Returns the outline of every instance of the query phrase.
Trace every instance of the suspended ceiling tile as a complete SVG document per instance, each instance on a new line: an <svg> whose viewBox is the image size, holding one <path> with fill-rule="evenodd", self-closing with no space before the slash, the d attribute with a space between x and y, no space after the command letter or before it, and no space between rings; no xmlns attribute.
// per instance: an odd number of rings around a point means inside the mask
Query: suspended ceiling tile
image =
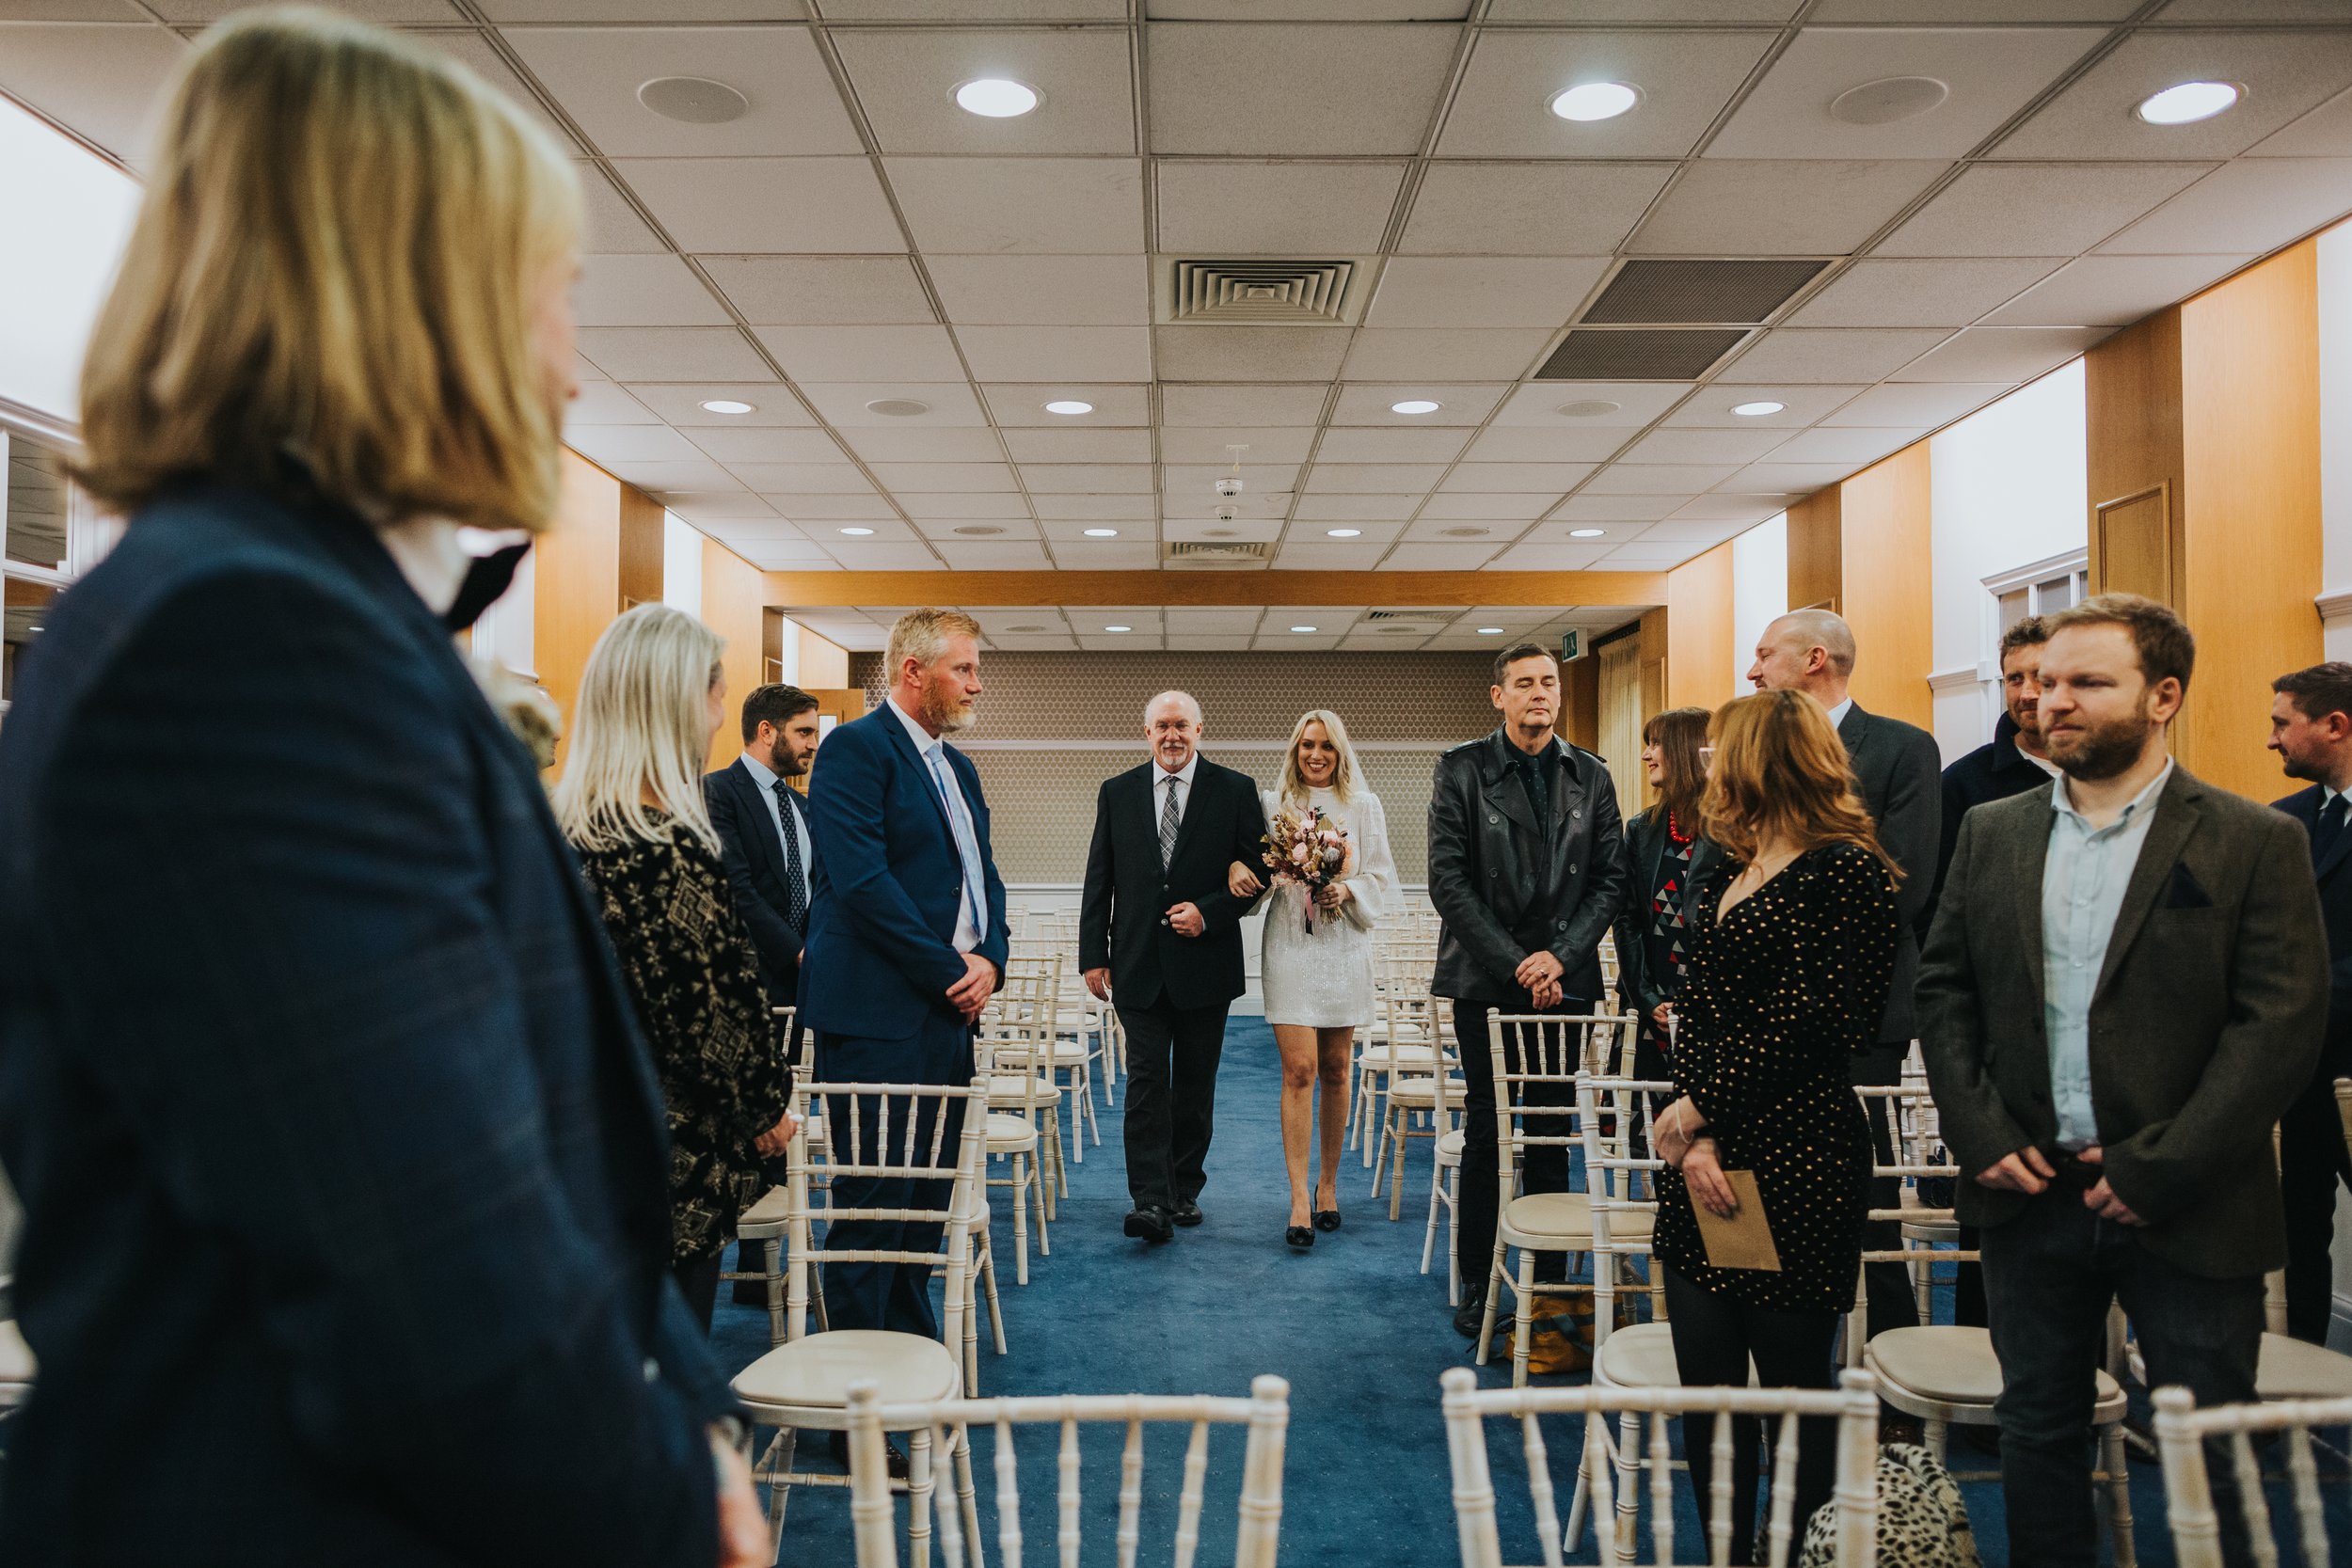
<svg viewBox="0 0 2352 1568"><path fill-rule="evenodd" d="M1139 384L991 382L982 388L994 421L1001 426L1036 426L1053 428L1148 425L1150 421L1149 387ZM1048 412L1046 403L1075 401L1092 404L1086 414L1069 415Z"/></svg>
<svg viewBox="0 0 2352 1568"><path fill-rule="evenodd" d="M1809 425L1865 388L1859 384L1770 384L1716 381L1664 419L1668 427L1751 428L1793 429ZM1780 403L1782 409L1758 415L1733 414L1735 407L1765 403Z"/></svg>
<svg viewBox="0 0 2352 1568"><path fill-rule="evenodd" d="M1504 522L1525 523L1544 515L1561 500L1559 490L1545 490L1533 493L1477 491L1441 491L1431 495L1419 515L1425 519L1453 519L1498 525Z"/></svg>
<svg viewBox="0 0 2352 1568"><path fill-rule="evenodd" d="M925 255L925 264L949 321L958 325L1146 325L1150 319L1148 271L1144 257L1126 255L998 255L977 256Z"/></svg>
<svg viewBox="0 0 2352 1568"><path fill-rule="evenodd" d="M898 158L885 160L885 171L917 245L927 253L1139 254L1144 248L1142 165L1136 159Z"/></svg>
<svg viewBox="0 0 2352 1568"><path fill-rule="evenodd" d="M1318 433L1314 427L1256 426L1184 426L1164 428L1159 435L1159 459L1168 464L1200 465L1231 464L1231 446L1240 444L1247 448L1245 455L1251 462L1295 465L1307 460Z"/></svg>
<svg viewBox="0 0 2352 1568"><path fill-rule="evenodd" d="M583 206L582 249L587 252L604 254L643 253L669 253L669 248L602 169L591 163L580 160L572 165L580 185Z"/></svg>
<svg viewBox="0 0 2352 1568"><path fill-rule="evenodd" d="M908 247L867 159L798 156L794 158L616 159L613 167L683 251L699 253L901 253Z"/></svg>
<svg viewBox="0 0 2352 1568"><path fill-rule="evenodd" d="M631 459L605 462L598 465L616 477L648 491L657 493L676 490L707 492L743 489L742 483L723 466L707 461L676 461L654 459Z"/></svg>
<svg viewBox="0 0 2352 1568"><path fill-rule="evenodd" d="M827 545L829 551L845 568L854 571L932 571L940 569L943 562L928 546L921 544L876 543L869 541L844 541Z"/></svg>
<svg viewBox="0 0 2352 1568"><path fill-rule="evenodd" d="M1364 521L1401 521L1411 516L1422 501L1421 493L1376 495L1299 495L1292 514L1296 520L1319 524Z"/></svg>
<svg viewBox="0 0 2352 1568"><path fill-rule="evenodd" d="M959 326L955 334L976 378L995 382L1034 381L1061 378L1076 381L1143 381L1152 372L1151 341L1144 326Z"/></svg>
<svg viewBox="0 0 2352 1568"><path fill-rule="evenodd" d="M1148 491L1130 494L1109 493L1081 493L1062 494L1040 493L1034 479L1029 485L1033 509L1040 519L1071 519L1148 523L1158 515L1158 499Z"/></svg>
<svg viewBox="0 0 2352 1568"><path fill-rule="evenodd" d="M2210 254L2261 253L2280 246L2352 210L2352 159L2249 159L2228 164L2098 247L2102 254Z"/></svg>
<svg viewBox="0 0 2352 1568"><path fill-rule="evenodd" d="M1158 375L1171 381L1248 381L1295 382L1330 379L1348 347L1348 332L1337 327L1229 325L1160 325L1152 331Z"/></svg>
<svg viewBox="0 0 2352 1568"><path fill-rule="evenodd" d="M1371 254L1378 249L1405 174L1403 164L1325 161L1223 161L1162 159L1155 167L1159 252L1170 254L1249 256L1255 254L1334 258Z"/></svg>
<svg viewBox="0 0 2352 1568"><path fill-rule="evenodd" d="M1595 475L1581 493L1588 495L1638 495L1690 494L1720 483L1736 470L1733 464L1643 464L1619 461Z"/></svg>
<svg viewBox="0 0 2352 1568"><path fill-rule="evenodd" d="M775 381L771 370L734 327L582 327L578 334L580 350L612 379L619 381Z"/></svg>
<svg viewBox="0 0 2352 1568"><path fill-rule="evenodd" d="M1400 429L1389 427L1332 428L1326 433L1316 454L1318 462L1363 463L1446 463L1458 457L1470 437L1467 428Z"/></svg>
<svg viewBox="0 0 2352 1568"><path fill-rule="evenodd" d="M961 381L939 383L858 381L803 384L801 389L825 421L836 426L876 426L887 429L925 425L984 425L988 421L968 384ZM867 405L877 403L898 405L917 402L925 406L914 414L881 413Z"/></svg>
<svg viewBox="0 0 2352 1568"><path fill-rule="evenodd" d="M838 462L843 452L830 431L746 425L727 427L693 427L690 438L702 453L724 464L743 462Z"/></svg>
<svg viewBox="0 0 2352 1568"><path fill-rule="evenodd" d="M1015 461L1026 463L1150 463L1153 456L1151 432L1141 429L1015 429L1004 433L1005 447Z"/></svg>
<svg viewBox="0 0 2352 1568"><path fill-rule="evenodd" d="M1479 436L1466 454L1473 461L1505 463L1598 462L1612 458L1632 434L1631 428L1623 426L1593 426L1581 420L1573 427L1563 420L1551 425L1494 426Z"/></svg>
<svg viewBox="0 0 2352 1568"><path fill-rule="evenodd" d="M1008 570L1045 570L1052 565L1041 545L1031 541L992 541L952 542L937 541L934 546L954 570L997 571Z"/></svg>
<svg viewBox="0 0 2352 1568"><path fill-rule="evenodd" d="M962 378L964 372L947 329L934 325L768 325L755 328L755 333L792 378L804 382L839 382L863 375L918 382L947 382Z"/></svg>
<svg viewBox="0 0 2352 1568"><path fill-rule="evenodd" d="M1627 451L1626 461L1639 464L1743 463L1756 461L1786 439L1786 432L1772 429L1661 429L1642 437Z"/></svg>
<svg viewBox="0 0 2352 1568"><path fill-rule="evenodd" d="M1582 571L1596 569L1609 553L1609 546L1575 543L1557 543L1539 542L1514 545L1492 559L1487 570ZM1500 643L1507 639L1495 639Z"/></svg>
<svg viewBox="0 0 2352 1568"><path fill-rule="evenodd" d="M564 411L566 430L576 425L660 424L663 419L616 384L607 381L582 382L576 396Z"/></svg>
<svg viewBox="0 0 2352 1568"><path fill-rule="evenodd" d="M2081 253L2165 201L2217 166L2210 163L2106 165L2074 164L1980 164L1964 170L1875 249L1880 256L2025 257Z"/></svg>
<svg viewBox="0 0 2352 1568"><path fill-rule="evenodd" d="M1930 383L1890 384L1867 389L1820 421L1831 426L1937 428L1986 404L2011 389L2007 382L1985 383Z"/></svg>
<svg viewBox="0 0 2352 1568"><path fill-rule="evenodd" d="M1336 425L1407 426L1477 425L1485 420L1511 387L1506 383L1471 384L1433 382L1380 384L1344 383L1331 416ZM1440 406L1426 413L1396 413L1394 404L1407 401L1433 401Z"/></svg>
<svg viewBox="0 0 2352 1568"><path fill-rule="evenodd" d="M548 114L533 92L481 32L453 29L417 31L408 35L458 59L546 131L567 151L580 149L576 135ZM438 8L438 20L455 20L457 12L443 0L425 0Z"/></svg>
<svg viewBox="0 0 2352 1568"><path fill-rule="evenodd" d="M1706 32L1490 29L1480 35L1438 142L1438 153L1444 158L1677 158L1689 153L1775 39L1770 30ZM1549 113L1548 101L1565 87L1591 81L1616 81L1635 86L1644 96L1636 111L1607 121L1571 122Z"/></svg>
<svg viewBox="0 0 2352 1568"><path fill-rule="evenodd" d="M2343 31L2190 30L2144 29L2126 39L1994 150L2003 159L2193 159L2232 158L2352 84L2352 35ZM2132 111L2147 96L2179 82L2213 79L2242 84L2249 90L2232 109L2204 120L2172 127L2148 124Z"/></svg>
<svg viewBox="0 0 2352 1568"><path fill-rule="evenodd" d="M1159 546L1148 541L1138 543L1082 541L1075 544L1057 543L1051 546L1057 564L1063 569L1080 571L1152 569L1159 564Z"/></svg>
<svg viewBox="0 0 2352 1568"><path fill-rule="evenodd" d="M903 256L710 256L699 257L701 265L745 320L755 325L921 325L938 320L909 259Z"/></svg>
<svg viewBox="0 0 2352 1568"><path fill-rule="evenodd" d="M1250 425L1302 426L1321 423L1321 410L1328 395L1327 385L1170 385L1162 387L1162 423L1170 426L1246 426Z"/></svg>
<svg viewBox="0 0 2352 1568"><path fill-rule="evenodd" d="M878 538L914 537L885 499L870 491L855 495L831 495L798 492L762 492L763 499L815 537L831 537L849 525L866 528Z"/></svg>
<svg viewBox="0 0 2352 1568"><path fill-rule="evenodd" d="M1028 522L1029 507L1020 495L1005 491L975 494L927 490L919 484L891 496L896 504L927 534L961 522Z"/></svg>
<svg viewBox="0 0 2352 1568"><path fill-rule="evenodd" d="M1554 334L1549 329L1386 329L1367 327L1356 332L1340 374L1350 381L1449 380L1516 380L1534 364Z"/></svg>
<svg viewBox="0 0 2352 1568"><path fill-rule="evenodd" d="M665 255L585 255L581 260L582 273L574 293L578 323L594 326L732 325L728 312L680 258Z"/></svg>
<svg viewBox="0 0 2352 1568"><path fill-rule="evenodd" d="M1864 260L1856 262L1788 318L1793 325L1832 327L1961 326L1971 324L2058 269L2065 257L2028 259Z"/></svg>
<svg viewBox="0 0 2352 1568"><path fill-rule="evenodd" d="M825 65L806 28L765 26L637 27L516 27L502 37L601 152L613 157L801 156L862 153L860 139ZM720 81L743 95L750 106L740 118L715 124L690 123L657 114L639 101L638 89L646 81L675 75Z"/></svg>
<svg viewBox="0 0 2352 1568"><path fill-rule="evenodd" d="M1609 265L1606 258L1398 257L1388 261L1365 320L1367 327L1382 329L1558 327L1570 317Z"/></svg>
<svg viewBox="0 0 2352 1568"><path fill-rule="evenodd" d="M882 152L892 154L1066 155L1133 155L1136 144L1129 40L1123 29L941 29L837 30L832 39ZM1037 89L1041 100L1030 113L1002 119L973 115L956 103L952 92L961 84L983 77L1009 78Z"/></svg>
<svg viewBox="0 0 2352 1568"><path fill-rule="evenodd" d="M1352 23L1333 25L1161 24L1151 28L1148 60L1152 149L1160 153L1295 156L1411 153L1419 150L1443 87L1460 34L1454 26Z"/></svg>
<svg viewBox="0 0 2352 1568"><path fill-rule="evenodd" d="M993 462L1005 455L996 432L982 428L920 425L914 427L854 427L845 431L842 437L858 456L871 463L904 462Z"/></svg>
<svg viewBox="0 0 2352 1568"><path fill-rule="evenodd" d="M788 388L771 379L759 383L666 383L628 385L627 391L661 419L676 426L732 425L808 426L816 421ZM752 411L744 414L719 414L702 408L705 401L725 401L749 404Z"/></svg>
<svg viewBox="0 0 2352 1568"><path fill-rule="evenodd" d="M1529 463L1467 462L1457 465L1439 486L1443 492L1528 496L1544 493L1555 496L1583 483L1595 473L1596 465L1585 463Z"/></svg>
<svg viewBox="0 0 2352 1568"><path fill-rule="evenodd" d="M962 21L990 22L1043 21L1053 22L1125 21L1128 15L1127 0L826 0L823 9L831 21Z"/></svg>
<svg viewBox="0 0 2352 1568"><path fill-rule="evenodd" d="M1836 329L1782 328L1772 331L1735 362L1735 373L1753 380L1839 383L1881 380L1931 349L1950 334L1943 329Z"/></svg>
<svg viewBox="0 0 2352 1568"><path fill-rule="evenodd" d="M1309 473L1304 488L1308 493L1319 495L1357 494L1361 495L1420 494L1432 488L1446 470L1442 464L1318 464Z"/></svg>
<svg viewBox="0 0 2352 1568"><path fill-rule="evenodd" d="M644 460L696 462L708 456L679 432L666 425L568 426L564 434L566 443L590 459L609 467L615 462Z"/></svg>
<svg viewBox="0 0 2352 1568"><path fill-rule="evenodd" d="M1578 495L1567 498L1551 515L1554 518L1606 523L1653 520L1672 515L1688 499L1680 497Z"/></svg>
<svg viewBox="0 0 2352 1568"><path fill-rule="evenodd" d="M778 463L733 462L727 467L749 488L758 492L794 492L850 495L872 487L858 467L842 457L839 461Z"/></svg>
<svg viewBox="0 0 2352 1568"><path fill-rule="evenodd" d="M2126 325L2185 298L2254 260L2249 253L2213 256L2086 256L2074 261L1984 319L1983 325L2004 326Z"/></svg>
<svg viewBox="0 0 2352 1568"><path fill-rule="evenodd" d="M872 464L873 478L888 492L897 495L914 492L964 494L1017 491L1011 466L1002 463L914 463ZM1027 510L1015 499L1013 503L1023 514Z"/></svg>
<svg viewBox="0 0 2352 1568"><path fill-rule="evenodd" d="M1346 22L1390 22L1458 21L1468 13L1470 0L1145 0L1144 14L1152 20Z"/></svg>
<svg viewBox="0 0 2352 1568"><path fill-rule="evenodd" d="M2345 91L2249 149L2249 156L2335 157L2352 155L2352 90Z"/></svg>
<svg viewBox="0 0 2352 1568"><path fill-rule="evenodd" d="M1825 426L1799 433L1771 453L1772 464L1844 464L1851 467L1875 461L1918 438L1925 431L1919 426L1890 428Z"/></svg>
<svg viewBox="0 0 2352 1568"><path fill-rule="evenodd" d="M160 27L36 23L0 25L0 87L121 158L144 164L151 119L168 80L189 50L187 42Z"/></svg>
<svg viewBox="0 0 2352 1568"><path fill-rule="evenodd" d="M1629 247L1632 253L1754 256L1830 256L1852 252L1945 173L1950 164L1942 160L1702 160L1691 165L1641 225Z"/></svg>
<svg viewBox="0 0 2352 1568"><path fill-rule="evenodd" d="M1447 543L1482 545L1491 548L1521 536L1536 526L1524 519L1451 519L1432 516L1422 518L1403 526L1403 540L1414 543Z"/></svg>
<svg viewBox="0 0 2352 1568"><path fill-rule="evenodd" d="M1898 372L1896 379L1908 382L1935 381L1979 382L2029 380L2078 356L2112 333L2109 327L1977 327L1963 332Z"/></svg>
<svg viewBox="0 0 2352 1568"><path fill-rule="evenodd" d="M1416 195L1399 249L1405 255L1559 256L1613 251L1639 220L1677 166L1669 162L1595 162L1540 163L1434 163L1428 167Z"/></svg>
<svg viewBox="0 0 2352 1568"><path fill-rule="evenodd" d="M1113 496L1122 494L1148 496L1155 489L1153 470L1149 465L1103 464L1082 465L1021 464L1018 470L1025 487L1035 496L1058 495Z"/></svg>
<svg viewBox="0 0 2352 1568"><path fill-rule="evenodd" d="M778 518L772 507L758 496L744 493L670 492L664 499L664 506L691 521L725 524L707 531L728 539L755 538L781 545L805 541L797 529Z"/></svg>
<svg viewBox="0 0 2352 1568"><path fill-rule="evenodd" d="M1806 26L1774 62L1706 150L1708 158L1893 158L1949 160L1963 156L2009 119L2106 37L2097 28L1848 28ZM1833 117L1832 103L1851 88L1901 76L1941 82L1949 94L1928 110L1891 122L1857 123Z"/></svg>
<svg viewBox="0 0 2352 1568"><path fill-rule="evenodd" d="M1732 476L1724 488L1737 491L1808 494L1841 481L1855 471L1855 465L1845 463L1809 464L1774 462L1749 466Z"/></svg>
<svg viewBox="0 0 2352 1568"><path fill-rule="evenodd" d="M2119 22L2137 11L2144 0L1822 0L1806 14L1810 24L1884 24L1912 25L1955 24L2042 24L2082 22Z"/></svg>
<svg viewBox="0 0 2352 1568"><path fill-rule="evenodd" d="M1498 425L1534 425L1574 430L1648 425L1692 389L1692 384L1636 382L1562 382L1523 385L1507 399L1494 420Z"/></svg>

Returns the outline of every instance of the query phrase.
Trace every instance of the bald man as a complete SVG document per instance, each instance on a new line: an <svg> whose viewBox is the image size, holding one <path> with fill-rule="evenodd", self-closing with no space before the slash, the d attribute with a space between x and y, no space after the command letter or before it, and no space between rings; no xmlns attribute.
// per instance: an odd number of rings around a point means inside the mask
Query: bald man
<svg viewBox="0 0 2352 1568"><path fill-rule="evenodd" d="M1203 1219L1198 1201L1213 1130L1215 1088L1228 1009L1247 987L1240 920L1255 901L1229 894L1226 872L1232 863L1259 863L1266 826L1254 782L1199 755L1202 711L1190 694L1171 690L1153 697L1144 710L1149 760L1102 784L1084 885L1079 929L1080 963L1090 993L1114 1004L1127 1037L1130 1081L1124 1122L1125 1154L1133 1207L1123 1232L1155 1246Z"/></svg>
<svg viewBox="0 0 2352 1568"><path fill-rule="evenodd" d="M1832 610L1812 609L1791 611L1770 624L1759 640L1748 676L1756 689L1805 690L1823 705L1846 748L1861 798L1875 825L1882 847L1904 874L1897 896L1901 925L1895 973L1874 1049L1855 1056L1851 1080L1858 1085L1897 1085L1915 1031L1913 993L1919 966L1915 927L1932 892L1940 845L1941 756L1932 736L1915 726L1862 710L1848 692L1858 652L1850 624ZM1868 1265L1868 1333L1918 1323L1915 1299L1905 1268L1892 1263ZM1883 1163L1894 1163L1883 1101L1872 1102L1873 1130ZM1899 1200L1897 1180L1873 1183L1871 1207L1893 1208ZM1873 1226L1867 1243L1873 1250L1899 1245L1894 1225Z"/></svg>

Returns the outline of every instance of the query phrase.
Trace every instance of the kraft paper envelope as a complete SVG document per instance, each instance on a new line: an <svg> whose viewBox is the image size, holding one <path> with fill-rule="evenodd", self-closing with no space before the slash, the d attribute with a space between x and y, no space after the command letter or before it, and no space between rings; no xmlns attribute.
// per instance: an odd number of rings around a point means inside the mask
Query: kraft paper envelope
<svg viewBox="0 0 2352 1568"><path fill-rule="evenodd" d="M1754 1171L1739 1170L1724 1172L1737 1201L1736 1212L1729 1218L1718 1216L1693 1197L1692 1204L1707 1252L1708 1261L1712 1267L1780 1272L1781 1264Z"/></svg>

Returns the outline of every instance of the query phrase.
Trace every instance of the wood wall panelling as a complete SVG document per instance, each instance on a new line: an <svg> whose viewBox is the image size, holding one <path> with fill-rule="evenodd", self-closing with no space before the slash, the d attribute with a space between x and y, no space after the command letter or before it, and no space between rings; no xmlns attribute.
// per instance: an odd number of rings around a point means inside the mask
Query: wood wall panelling
<svg viewBox="0 0 2352 1568"><path fill-rule="evenodd" d="M563 709L567 730L575 708L580 674L594 642L616 614L620 597L618 562L623 483L568 450L562 458L563 483L557 515L534 546L533 657L540 682Z"/></svg>
<svg viewBox="0 0 2352 1568"><path fill-rule="evenodd" d="M1561 732L1571 744L1598 754L1599 744L1599 659L1588 645L1582 657L1567 665L1563 673L1564 706Z"/></svg>
<svg viewBox="0 0 2352 1568"><path fill-rule="evenodd" d="M625 482L621 485L618 541L618 612L637 604L662 602L666 535L666 513L661 504Z"/></svg>
<svg viewBox="0 0 2352 1568"><path fill-rule="evenodd" d="M1733 546L1728 541L1668 573L1670 648L1661 705L1669 707L1696 705L1713 709L1735 695Z"/></svg>
<svg viewBox="0 0 2352 1568"><path fill-rule="evenodd" d="M707 767L714 769L730 762L740 750L739 706L747 694L765 680L765 575L721 544L706 537L702 542L701 619L726 642L722 657L727 692L726 714L712 740Z"/></svg>
<svg viewBox="0 0 2352 1568"><path fill-rule="evenodd" d="M1841 608L1843 558L1842 551L1842 486L1832 485L1790 506L1787 513L1788 605L1791 608L1819 607L1837 610Z"/></svg>
<svg viewBox="0 0 2352 1568"><path fill-rule="evenodd" d="M2089 584L2093 593L2115 590L2148 593L2187 612L2176 574L2187 499L2184 484L2182 312L2178 307L2167 309L2093 347L2085 356L2087 473L2090 542ZM2103 532L2110 533L2121 553L2112 583Z"/></svg>
<svg viewBox="0 0 2352 1568"><path fill-rule="evenodd" d="M1926 728L1932 727L1932 693L1925 679L1933 660L1930 443L1918 441L1842 483L1839 505L1840 611L1853 629L1858 650L1851 694L1864 708Z"/></svg>

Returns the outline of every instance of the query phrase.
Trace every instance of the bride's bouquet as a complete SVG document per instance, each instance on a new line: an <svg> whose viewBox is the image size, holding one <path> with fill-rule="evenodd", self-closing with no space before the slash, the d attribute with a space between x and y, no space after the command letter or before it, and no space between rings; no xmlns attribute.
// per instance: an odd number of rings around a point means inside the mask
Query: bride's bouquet
<svg viewBox="0 0 2352 1568"><path fill-rule="evenodd" d="M1263 841L1267 847L1263 860L1270 869L1272 883L1297 885L1306 891L1306 931L1312 933L1316 894L1343 877L1349 854L1346 830L1311 804L1284 808L1273 820Z"/></svg>

